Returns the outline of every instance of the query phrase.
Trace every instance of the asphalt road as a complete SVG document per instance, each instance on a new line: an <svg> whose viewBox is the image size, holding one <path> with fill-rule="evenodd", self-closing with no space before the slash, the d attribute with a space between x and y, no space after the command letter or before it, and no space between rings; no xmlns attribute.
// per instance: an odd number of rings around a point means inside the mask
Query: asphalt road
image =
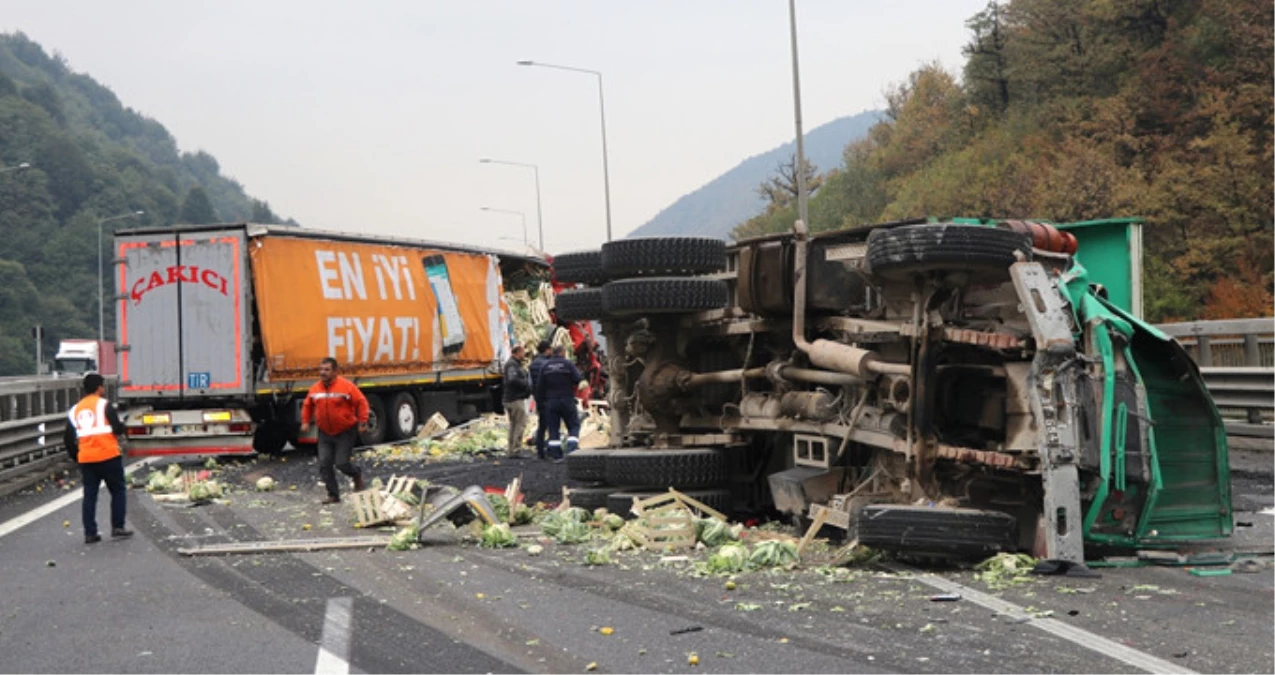
<svg viewBox="0 0 1275 675"><path fill-rule="evenodd" d="M177 548L202 543L355 535L342 509L321 508L312 460L295 456L288 462L245 463L224 470L227 481L247 486L267 472L281 482L279 492L233 492L228 503L187 509L161 505L140 491L130 492L130 519L138 534L133 539L83 545L77 500L18 529L3 524L65 493L50 485L0 501L0 564L6 572L0 608L0 672L265 672L584 672L592 662L600 672L1135 672L1172 669L1202 672L1272 672L1275 668L1275 587L1269 555L1259 573L1197 578L1180 567L1103 569L1101 579L1039 577L1004 590L991 590L967 571L864 568L840 572L824 569L742 575L732 591L717 577L695 577L690 562L667 561L655 553L622 553L611 566L585 567L582 547L548 545L543 554L477 548L444 529L431 534L432 545L413 552L361 550L187 558ZM1275 543L1270 455L1234 472L1233 485L1239 528L1228 546L1238 551L1270 551ZM521 472L550 483L561 469L529 459L431 466L413 472L456 483L502 481ZM955 582L963 598L952 603L929 600ZM389 475L394 466L369 466L375 475Z"/></svg>

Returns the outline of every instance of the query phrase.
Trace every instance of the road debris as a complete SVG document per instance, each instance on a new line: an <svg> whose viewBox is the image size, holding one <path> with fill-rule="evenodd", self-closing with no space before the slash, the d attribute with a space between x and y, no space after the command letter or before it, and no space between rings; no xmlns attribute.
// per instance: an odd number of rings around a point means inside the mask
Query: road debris
<svg viewBox="0 0 1275 675"><path fill-rule="evenodd" d="M1032 581L1029 576L1037 563L1036 559L1029 555L1023 554L1000 553L981 562L975 567L977 571L975 578L994 590L1001 590L1017 584L1028 583Z"/></svg>

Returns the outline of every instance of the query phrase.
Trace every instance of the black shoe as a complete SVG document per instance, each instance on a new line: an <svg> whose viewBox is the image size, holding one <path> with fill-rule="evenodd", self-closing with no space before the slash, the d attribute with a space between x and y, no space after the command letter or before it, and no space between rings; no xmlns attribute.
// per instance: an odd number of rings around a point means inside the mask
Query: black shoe
<svg viewBox="0 0 1275 675"><path fill-rule="evenodd" d="M85 544L94 544L99 542L103 539L100 534L96 534L92 535L85 535Z"/></svg>
<svg viewBox="0 0 1275 675"><path fill-rule="evenodd" d="M126 528L113 528L111 534L112 538L127 538L133 536L134 532Z"/></svg>
<svg viewBox="0 0 1275 675"><path fill-rule="evenodd" d="M341 499L338 497L328 497L320 502L323 505L336 504L341 502Z"/></svg>

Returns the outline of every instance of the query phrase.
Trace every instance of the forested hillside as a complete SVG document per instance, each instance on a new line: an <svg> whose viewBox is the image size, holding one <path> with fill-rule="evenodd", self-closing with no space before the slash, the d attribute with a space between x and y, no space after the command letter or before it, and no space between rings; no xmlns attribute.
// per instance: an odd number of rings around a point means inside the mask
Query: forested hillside
<svg viewBox="0 0 1275 675"><path fill-rule="evenodd" d="M1270 0L1013 0L992 3L966 23L971 35L961 78L932 65L923 66L889 93L886 117L865 139L846 147L843 167L826 175L810 203L811 228L821 230L916 216L1028 217L1064 221L1131 215L1144 216L1146 317L1155 322L1272 314L1273 208L1272 204L1273 12ZM794 217L792 200L780 191L765 213L736 227L736 237L788 228Z"/></svg>
<svg viewBox="0 0 1275 675"><path fill-rule="evenodd" d="M97 234L99 221L141 210L145 215L114 220L103 225L106 242L114 228L231 221L280 222L267 204L250 198L238 183L221 175L216 159L204 152L180 153L174 139L160 123L123 106L111 91L84 74L73 72L59 55L50 56L22 33L0 36L0 243L0 375L35 373L33 326L44 325L46 354L60 339L97 337ZM113 308L107 297L107 337L113 332Z"/></svg>

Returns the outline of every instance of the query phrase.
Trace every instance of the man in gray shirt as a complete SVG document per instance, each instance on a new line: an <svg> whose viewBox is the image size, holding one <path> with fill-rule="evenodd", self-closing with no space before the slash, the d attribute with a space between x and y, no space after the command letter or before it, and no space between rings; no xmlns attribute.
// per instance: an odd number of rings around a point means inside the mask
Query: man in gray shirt
<svg viewBox="0 0 1275 675"><path fill-rule="evenodd" d="M507 414L509 423L508 454L512 457L518 457L523 443L528 417L527 400L532 394L530 377L522 362L525 356L525 349L523 345L518 345L513 348L511 358L506 361L503 367L503 388L502 401Z"/></svg>

